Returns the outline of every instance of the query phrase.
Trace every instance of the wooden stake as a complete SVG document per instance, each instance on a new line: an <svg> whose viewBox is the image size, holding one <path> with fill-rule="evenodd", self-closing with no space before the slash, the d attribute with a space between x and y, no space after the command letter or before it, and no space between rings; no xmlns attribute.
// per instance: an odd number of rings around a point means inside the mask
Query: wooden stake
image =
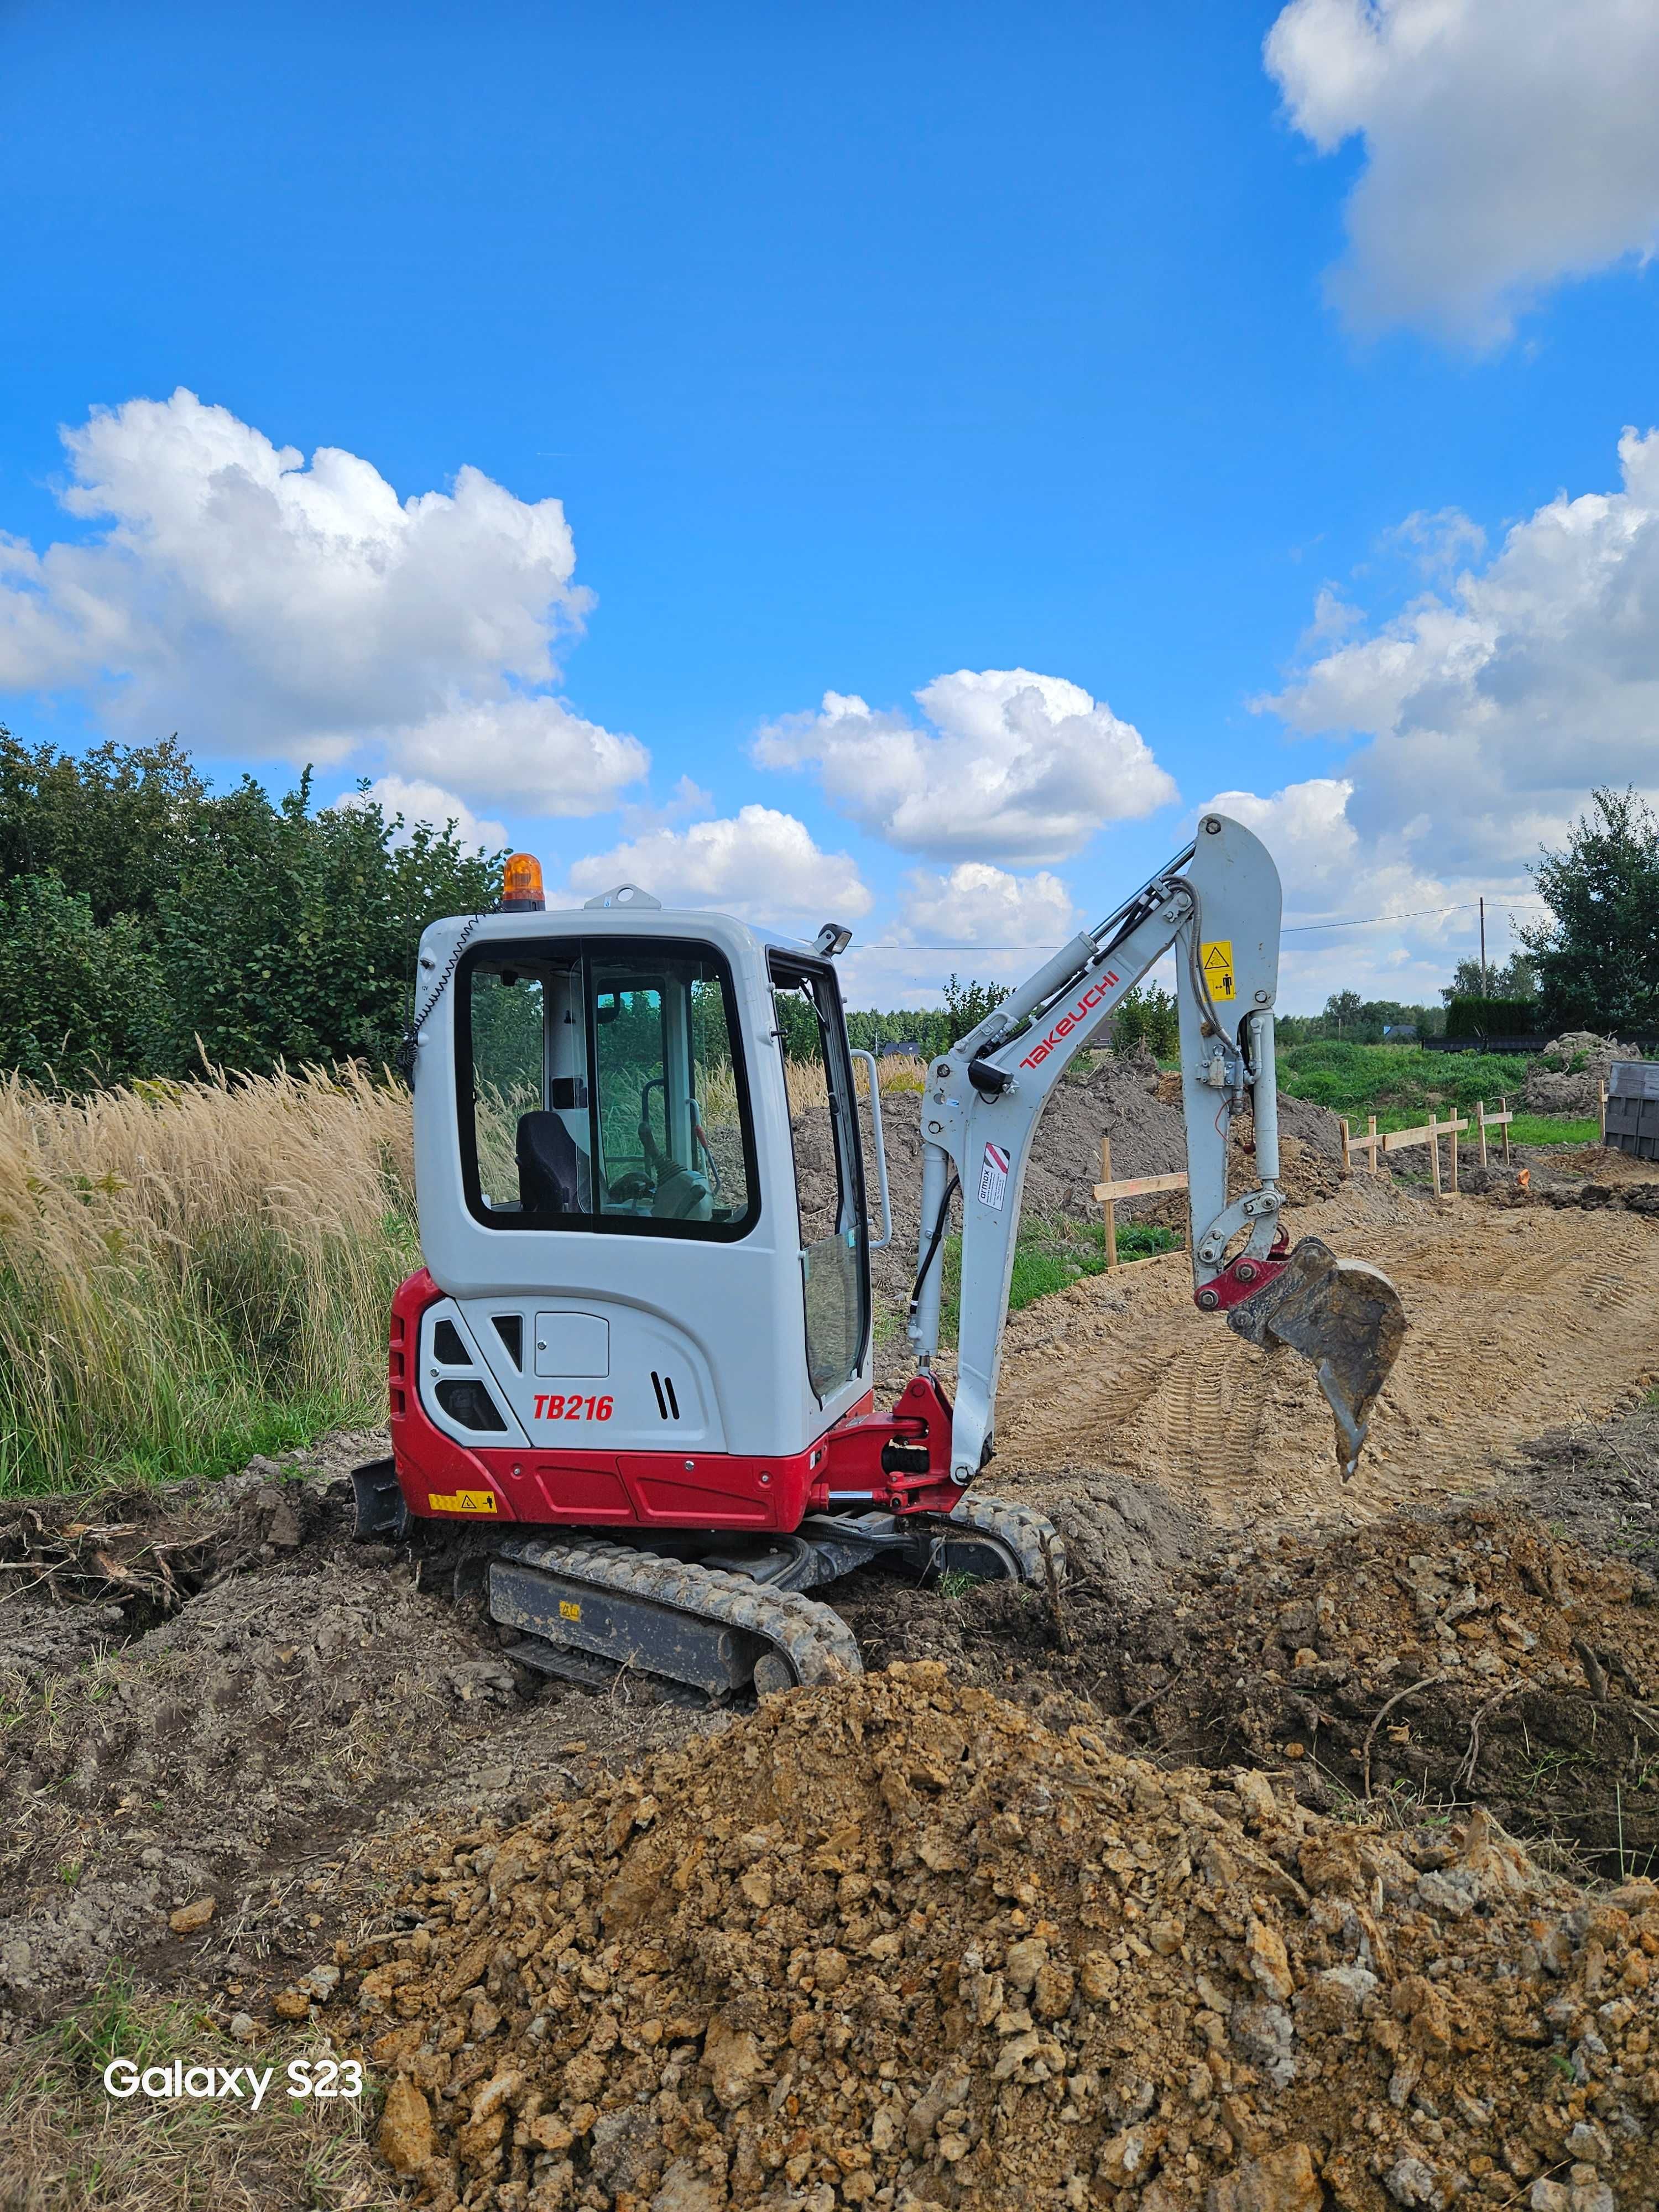
<svg viewBox="0 0 1659 2212"><path fill-rule="evenodd" d="M1503 1127L1504 1161L1505 1165L1510 1164L1510 1135L1508 1103L1506 1095L1500 1095L1500 1108L1505 1117Z"/></svg>
<svg viewBox="0 0 1659 2212"><path fill-rule="evenodd" d="M1431 1109L1428 1118L1428 1140L1431 1158L1431 1176L1433 1193L1437 1199L1442 1194L1441 1164L1438 1151L1438 1124L1434 1112Z"/></svg>
<svg viewBox="0 0 1659 2212"><path fill-rule="evenodd" d="M1459 1157L1458 1152L1458 1118L1455 1106L1451 1118L1449 1188L1454 1194L1458 1190Z"/></svg>
<svg viewBox="0 0 1659 2212"><path fill-rule="evenodd" d="M1346 1118L1340 1118L1342 1172L1345 1178L1352 1175L1352 1171L1350 1147L1349 1123Z"/></svg>
<svg viewBox="0 0 1659 2212"><path fill-rule="evenodd" d="M1369 1115L1368 1137L1370 1169L1373 1176L1380 1173L1379 1155L1376 1119L1376 1114Z"/></svg>
<svg viewBox="0 0 1659 2212"><path fill-rule="evenodd" d="M1599 1141L1604 1146L1606 1141L1606 1113L1608 1094L1607 1084L1604 1079L1599 1085Z"/></svg>
<svg viewBox="0 0 1659 2212"><path fill-rule="evenodd" d="M1117 1251L1115 1200L1108 1200L1103 1202L1106 1262L1108 1272L1115 1271L1119 1265ZM1101 1139L1102 1183L1109 1184L1112 1179L1111 1166L1111 1150L1109 1134L1103 1133Z"/></svg>
<svg viewBox="0 0 1659 2212"><path fill-rule="evenodd" d="M1477 1121L1479 1134L1479 1162L1483 1168L1487 1165L1487 1149L1486 1111L1483 1102L1477 1102Z"/></svg>

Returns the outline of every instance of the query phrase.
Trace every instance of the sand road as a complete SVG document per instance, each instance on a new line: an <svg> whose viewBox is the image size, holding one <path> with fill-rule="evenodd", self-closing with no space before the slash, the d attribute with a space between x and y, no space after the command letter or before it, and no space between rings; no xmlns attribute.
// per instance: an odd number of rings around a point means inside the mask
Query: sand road
<svg viewBox="0 0 1659 2212"><path fill-rule="evenodd" d="M1533 1206L1511 1212L1472 1198L1431 1204L1382 1182L1356 1176L1334 1199L1297 1212L1296 1232L1321 1234L1342 1255L1374 1262L1396 1282L1411 1323L1404 1350L1373 1417L1370 1442L1354 1481L1342 1487L1334 1464L1333 1424L1310 1364L1285 1350L1265 1356L1194 1307L1186 1255L1176 1253L1073 1286L1012 1323L999 1402L996 1487L1024 1494L1061 1495L1073 1469L1158 1483L1226 1526L1345 1510L1367 1519L1431 1494L1487 1488L1515 1448L1557 1423L1599 1420L1638 1397L1659 1369L1659 1224L1627 1212Z"/></svg>

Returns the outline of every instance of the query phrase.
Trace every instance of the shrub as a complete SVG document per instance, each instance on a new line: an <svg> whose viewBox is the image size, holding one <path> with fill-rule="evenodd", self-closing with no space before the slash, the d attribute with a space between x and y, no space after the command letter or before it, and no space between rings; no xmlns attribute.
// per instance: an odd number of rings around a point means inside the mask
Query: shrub
<svg viewBox="0 0 1659 2212"><path fill-rule="evenodd" d="M164 981L143 924L122 915L100 926L87 895L70 891L55 874L21 877L0 886L0 1068L10 1067L36 1083L81 1088L154 1071L173 1057L173 1027Z"/></svg>
<svg viewBox="0 0 1659 2212"><path fill-rule="evenodd" d="M1450 1000L1447 1011L1445 1035L1453 1038L1524 1036L1532 1032L1540 1015L1537 1000L1460 997Z"/></svg>

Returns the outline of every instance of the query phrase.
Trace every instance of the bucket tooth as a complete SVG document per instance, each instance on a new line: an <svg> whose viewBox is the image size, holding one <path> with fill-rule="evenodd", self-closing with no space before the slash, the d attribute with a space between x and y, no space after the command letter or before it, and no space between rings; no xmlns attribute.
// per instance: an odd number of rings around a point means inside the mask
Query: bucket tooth
<svg viewBox="0 0 1659 2212"><path fill-rule="evenodd" d="M1296 1245L1284 1267L1264 1287L1231 1310L1228 1325L1255 1345L1283 1344L1312 1361L1335 1419L1338 1459L1345 1481L1353 1475L1368 1431L1369 1414L1398 1356L1407 1325L1397 1291L1386 1276L1368 1263L1340 1258L1320 1239L1310 1236Z"/></svg>

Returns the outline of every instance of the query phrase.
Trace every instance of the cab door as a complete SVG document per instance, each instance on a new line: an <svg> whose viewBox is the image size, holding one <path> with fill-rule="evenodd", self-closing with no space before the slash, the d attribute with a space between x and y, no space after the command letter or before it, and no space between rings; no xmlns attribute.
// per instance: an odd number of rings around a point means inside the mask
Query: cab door
<svg viewBox="0 0 1659 2212"><path fill-rule="evenodd" d="M804 1327L808 1378L821 1407L836 1398L861 1373L867 1358L871 1319L868 1232L856 1100L836 977L828 965L773 954L769 962L776 1035L788 1095L800 1253Z"/></svg>

